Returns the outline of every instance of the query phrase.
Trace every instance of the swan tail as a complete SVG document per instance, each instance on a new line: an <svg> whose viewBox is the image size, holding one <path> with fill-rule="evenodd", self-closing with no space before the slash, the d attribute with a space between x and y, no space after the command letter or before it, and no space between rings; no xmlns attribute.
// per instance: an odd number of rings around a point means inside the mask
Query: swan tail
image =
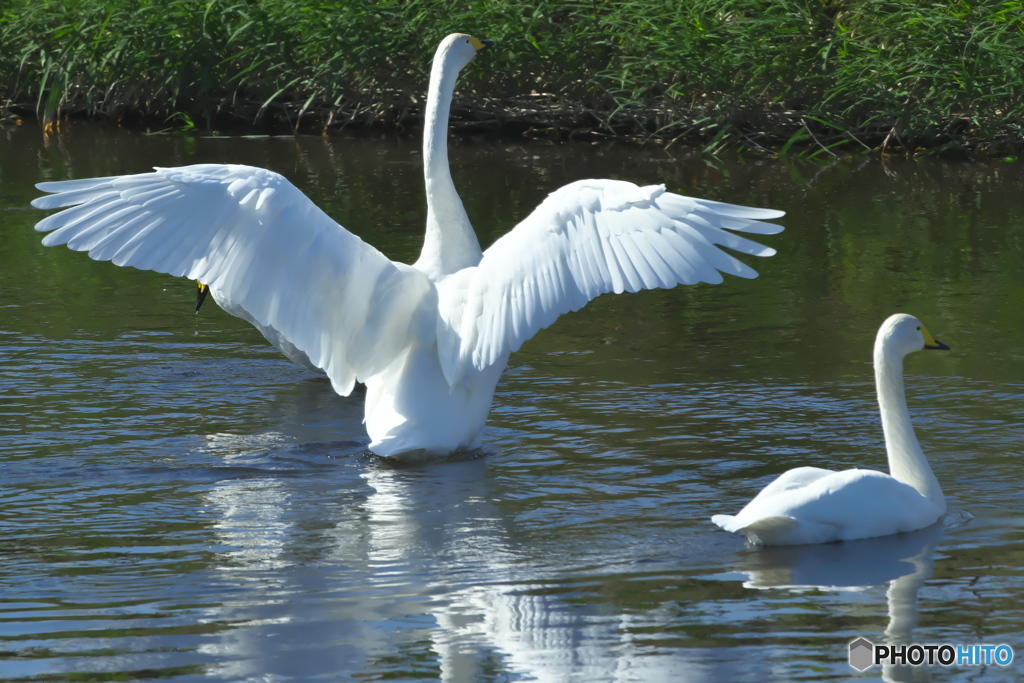
<svg viewBox="0 0 1024 683"><path fill-rule="evenodd" d="M730 532L734 532L738 531L740 527L738 525L735 516L729 515L715 515L711 517L711 521L716 525L726 531Z"/></svg>

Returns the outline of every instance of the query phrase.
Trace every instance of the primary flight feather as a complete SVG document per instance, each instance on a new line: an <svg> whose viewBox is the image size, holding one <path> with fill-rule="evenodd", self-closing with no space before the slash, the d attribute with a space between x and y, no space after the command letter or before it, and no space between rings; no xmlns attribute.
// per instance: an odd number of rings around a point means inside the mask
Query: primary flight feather
<svg viewBox="0 0 1024 683"><path fill-rule="evenodd" d="M53 194L32 201L40 209L65 209L38 222L45 246L63 244L101 260L203 281L221 308L252 323L290 359L325 372L338 394L349 395L357 381L367 385L365 420L372 450L381 455L441 454L478 447L495 388L510 353L562 314L580 308L599 294L722 281L724 273L752 279L757 273L720 247L755 256L771 256L775 251L736 234L771 235L783 228L763 221L783 216L781 211L737 206L671 194L662 186L642 187L620 180L581 180L558 189L511 231L483 252L450 177L446 146L448 114L458 72L492 42L456 33L443 40L434 57L425 115L424 168L428 213L421 258L411 265L394 262L335 222L281 175L265 169L231 164L201 164L134 175L40 183L39 189Z"/></svg>

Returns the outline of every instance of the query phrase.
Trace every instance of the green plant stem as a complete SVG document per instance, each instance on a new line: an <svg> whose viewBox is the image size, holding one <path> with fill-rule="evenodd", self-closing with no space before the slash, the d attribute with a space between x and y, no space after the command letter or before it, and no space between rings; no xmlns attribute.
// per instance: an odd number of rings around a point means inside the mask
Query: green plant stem
<svg viewBox="0 0 1024 683"><path fill-rule="evenodd" d="M147 126L181 114L197 128L260 126L328 132L345 126L406 125L419 115L432 50L445 34L459 30L498 40L500 46L463 73L454 112L478 129L489 125L508 132L568 137L625 136L668 143L680 139L714 151L738 144L753 149L828 151L879 147L899 122L903 148L955 146L978 151L995 146L1021 148L1024 131L1024 1L943 0L933 3L895 3L879 0L669 0L485 2L381 0L375 3L329 0L10 0L0 15L0 102L20 115L106 117Z"/></svg>

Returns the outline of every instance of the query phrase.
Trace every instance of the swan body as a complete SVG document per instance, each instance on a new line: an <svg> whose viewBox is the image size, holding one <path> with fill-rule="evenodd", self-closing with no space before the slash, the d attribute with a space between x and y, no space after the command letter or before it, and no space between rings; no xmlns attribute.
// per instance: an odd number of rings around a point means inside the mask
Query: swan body
<svg viewBox="0 0 1024 683"><path fill-rule="evenodd" d="M337 393L348 396L357 381L366 384L365 423L372 451L385 456L441 455L478 446L497 382L511 352L563 313L578 309L600 294L723 280L723 273L752 279L757 273L720 247L755 256L771 256L775 251L738 234L776 234L783 227L760 221L782 216L784 212L731 205L672 194L662 186L641 187L619 180L580 180L555 191L511 231L483 252L451 179L447 156L447 120L457 75L490 42L455 33L441 43L434 58L425 113L424 153L427 217L422 255L411 265L394 262L335 222L281 175L265 169L232 164L202 164L133 175L39 183L39 189L50 193L31 202L38 209L65 209L38 222L45 246L64 244L99 260L187 277L205 283L221 308L252 323L291 360L326 373Z"/></svg>
<svg viewBox="0 0 1024 683"><path fill-rule="evenodd" d="M800 467L785 472L766 487L736 515L714 515L711 521L726 531L743 533L754 545L797 545L869 538L921 529L934 523L947 511L943 493L917 441L906 402L903 378L903 358L911 352L923 349L949 349L932 337L916 317L896 313L885 321L877 334L874 349L875 378L889 463L890 475L871 470L853 469L838 472L814 467Z"/></svg>

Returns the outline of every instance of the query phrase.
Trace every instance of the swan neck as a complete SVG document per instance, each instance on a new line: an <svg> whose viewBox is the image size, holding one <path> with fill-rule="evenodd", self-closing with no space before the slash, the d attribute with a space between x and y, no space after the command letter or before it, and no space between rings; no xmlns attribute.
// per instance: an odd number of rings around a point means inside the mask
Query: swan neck
<svg viewBox="0 0 1024 683"><path fill-rule="evenodd" d="M903 356L885 348L884 344L876 344L874 357L876 386L891 476L896 479L913 487L924 496L945 510L944 496L916 437L906 399L903 371Z"/></svg>
<svg viewBox="0 0 1024 683"><path fill-rule="evenodd" d="M447 130L451 106L457 75L450 70L446 73L444 61L439 55L434 61L429 84L424 124L423 152L424 158L424 174L428 189L432 186L449 185L455 191L450 175L447 148Z"/></svg>
<svg viewBox="0 0 1024 683"><path fill-rule="evenodd" d="M478 263L482 255L478 241L450 175L447 145L447 132L451 103L459 70L451 65L440 51L435 57L431 73L424 123L423 156L427 207L427 222L425 239L420 258L414 265L436 279Z"/></svg>

